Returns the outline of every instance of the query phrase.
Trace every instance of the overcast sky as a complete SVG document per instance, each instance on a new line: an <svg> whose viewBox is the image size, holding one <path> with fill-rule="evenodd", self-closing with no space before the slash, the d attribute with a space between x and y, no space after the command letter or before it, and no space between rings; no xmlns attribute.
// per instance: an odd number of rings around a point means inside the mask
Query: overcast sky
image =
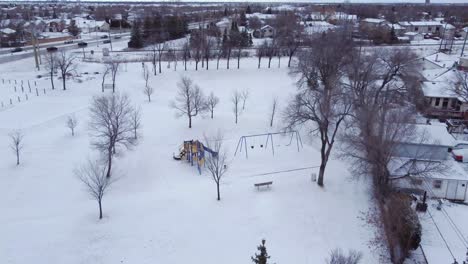
<svg viewBox="0 0 468 264"><path fill-rule="evenodd" d="M176 2L263 2L286 3L340 3L344 3L344 0L292 0L288 1L276 0L259 0L255 1L249 0L179 0ZM350 0L347 2L354 3L424 3L426 0ZM431 0L431 3L468 3L468 0ZM149 2L144 0L143 1L139 0L128 0L126 1L139 2ZM163 2L175 2L173 1L160 1ZM105 2L113 2L112 0L108 0ZM83 0L81 1L87 1Z"/></svg>

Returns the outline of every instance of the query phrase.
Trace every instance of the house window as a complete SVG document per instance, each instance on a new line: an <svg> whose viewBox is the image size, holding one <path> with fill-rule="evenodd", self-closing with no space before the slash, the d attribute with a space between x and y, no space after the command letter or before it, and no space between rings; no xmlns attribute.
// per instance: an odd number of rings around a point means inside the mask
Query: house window
<svg viewBox="0 0 468 264"><path fill-rule="evenodd" d="M414 30L417 31L418 31L419 28L417 27L416 26Z"/></svg>
<svg viewBox="0 0 468 264"><path fill-rule="evenodd" d="M436 98L435 101L435 106L439 106L440 100L440 98Z"/></svg>
<svg viewBox="0 0 468 264"><path fill-rule="evenodd" d="M434 180L433 183L433 187L437 189L440 189L442 185L442 180Z"/></svg>
<svg viewBox="0 0 468 264"><path fill-rule="evenodd" d="M436 27L436 31L439 31L439 27Z"/></svg>
<svg viewBox="0 0 468 264"><path fill-rule="evenodd" d="M448 98L444 98L443 100L442 107L443 109L447 109L449 100Z"/></svg>
<svg viewBox="0 0 468 264"><path fill-rule="evenodd" d="M432 28L430 27L428 27L428 31L432 31Z"/></svg>
<svg viewBox="0 0 468 264"><path fill-rule="evenodd" d="M412 185L421 185L423 183L422 179L411 178L411 180L410 180Z"/></svg>
<svg viewBox="0 0 468 264"><path fill-rule="evenodd" d="M455 109L456 107L456 100L452 99L451 102L451 108Z"/></svg>

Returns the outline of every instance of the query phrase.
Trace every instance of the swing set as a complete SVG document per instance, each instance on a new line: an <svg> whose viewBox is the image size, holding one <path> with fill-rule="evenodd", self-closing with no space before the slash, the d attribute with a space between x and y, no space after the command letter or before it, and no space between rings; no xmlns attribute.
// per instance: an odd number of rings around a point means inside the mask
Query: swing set
<svg viewBox="0 0 468 264"><path fill-rule="evenodd" d="M302 142L299 132L295 130L290 130L292 131L270 133L241 136L238 142L234 156L236 156L237 152L241 153L244 147L246 158L248 158L248 139L256 138L261 137L266 137L265 144L260 144L259 147L267 149L269 143L270 143L273 156L275 153L275 151L273 139L273 135L290 135L289 143L285 146L290 146L295 138L297 150L300 151L300 148L304 148ZM250 145L250 149L254 149L255 145Z"/></svg>

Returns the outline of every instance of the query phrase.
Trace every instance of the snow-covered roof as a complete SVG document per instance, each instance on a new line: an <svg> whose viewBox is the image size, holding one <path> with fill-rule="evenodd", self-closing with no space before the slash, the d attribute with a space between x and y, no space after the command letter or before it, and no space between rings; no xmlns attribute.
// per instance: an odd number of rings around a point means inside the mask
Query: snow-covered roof
<svg viewBox="0 0 468 264"><path fill-rule="evenodd" d="M416 32L407 32L403 34L407 36L411 36L422 35L420 33Z"/></svg>
<svg viewBox="0 0 468 264"><path fill-rule="evenodd" d="M406 143L428 144L428 145L451 146L455 145L455 138L448 132L446 127L444 126L437 125L415 124L415 133L416 137L407 141Z"/></svg>
<svg viewBox="0 0 468 264"><path fill-rule="evenodd" d="M269 25L266 25L261 27L262 30L271 28L272 30L273 28L273 27Z"/></svg>
<svg viewBox="0 0 468 264"><path fill-rule="evenodd" d="M406 176L408 173L414 177L419 177L423 178L427 177L435 179L447 179L468 180L468 175L464 169L464 165L450 158L450 159L438 161L416 160L408 158L392 158L388 166L389 171L393 178L400 178Z"/></svg>
<svg viewBox="0 0 468 264"><path fill-rule="evenodd" d="M273 19L277 16L274 14L266 14L258 13L255 13L251 14L246 14L246 18L257 17L260 19L264 20L265 19Z"/></svg>
<svg viewBox="0 0 468 264"><path fill-rule="evenodd" d="M366 18L361 21L368 23L373 23L378 24L386 22L386 20L384 19L368 18Z"/></svg>
<svg viewBox="0 0 468 264"><path fill-rule="evenodd" d="M10 28L2 28L4 29L0 29L0 32L4 34L14 34L16 31Z"/></svg>
<svg viewBox="0 0 468 264"><path fill-rule="evenodd" d="M437 81L427 81L422 83L422 89L425 97L447 98L458 98L458 97L453 91L451 84L444 81L435 82Z"/></svg>
<svg viewBox="0 0 468 264"><path fill-rule="evenodd" d="M409 23L414 26L440 26L442 25L441 22L437 21L410 21Z"/></svg>

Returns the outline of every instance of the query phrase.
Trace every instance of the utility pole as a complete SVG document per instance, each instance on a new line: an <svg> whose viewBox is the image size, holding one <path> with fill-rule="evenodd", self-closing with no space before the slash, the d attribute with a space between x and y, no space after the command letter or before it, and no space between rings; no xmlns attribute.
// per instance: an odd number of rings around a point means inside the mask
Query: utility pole
<svg viewBox="0 0 468 264"><path fill-rule="evenodd" d="M461 55L459 56L463 57L463 55L465 47L467 41L468 33L468 29L464 29L465 35L465 37L461 52ZM468 256L468 251L467 253L467 258ZM467 264L468 264L468 258L467 260Z"/></svg>
<svg viewBox="0 0 468 264"><path fill-rule="evenodd" d="M35 34L35 29L33 28L31 33L32 37L31 41L32 41L34 55L35 63L37 70L40 70L39 60L38 55L37 40Z"/></svg>

